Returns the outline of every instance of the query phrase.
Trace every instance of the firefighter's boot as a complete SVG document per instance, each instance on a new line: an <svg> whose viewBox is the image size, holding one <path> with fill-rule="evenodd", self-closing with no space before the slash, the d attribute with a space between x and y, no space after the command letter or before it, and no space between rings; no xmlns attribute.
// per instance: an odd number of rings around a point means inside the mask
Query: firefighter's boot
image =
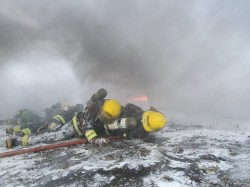
<svg viewBox="0 0 250 187"><path fill-rule="evenodd" d="M22 136L24 137L10 138L6 139L6 148L13 148L13 147L21 145L26 146L28 145L28 140L29 136L27 135Z"/></svg>

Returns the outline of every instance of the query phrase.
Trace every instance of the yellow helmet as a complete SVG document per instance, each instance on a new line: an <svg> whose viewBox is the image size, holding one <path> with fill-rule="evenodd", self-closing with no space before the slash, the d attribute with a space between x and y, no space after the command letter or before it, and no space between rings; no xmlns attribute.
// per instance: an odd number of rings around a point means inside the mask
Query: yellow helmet
<svg viewBox="0 0 250 187"><path fill-rule="evenodd" d="M106 100L103 104L99 112L98 113L98 117L102 122L107 123L111 123L116 119L118 118L121 112L121 106L119 102L117 100L113 99L108 99L110 100Z"/></svg>
<svg viewBox="0 0 250 187"><path fill-rule="evenodd" d="M148 132L156 131L164 127L167 121L165 117L161 112L153 111L145 111L142 118L142 121L144 129Z"/></svg>

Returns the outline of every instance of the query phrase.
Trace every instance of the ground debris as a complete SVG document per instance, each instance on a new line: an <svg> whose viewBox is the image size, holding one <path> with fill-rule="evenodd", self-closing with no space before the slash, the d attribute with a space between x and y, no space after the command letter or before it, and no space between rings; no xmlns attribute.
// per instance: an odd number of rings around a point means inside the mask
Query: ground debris
<svg viewBox="0 0 250 187"><path fill-rule="evenodd" d="M47 187L60 186L107 187L112 186L143 187L176 186L203 186L208 187L241 186L245 187L250 185L250 168L248 164L250 160L250 147L247 135L242 134L221 132L198 128L198 130L165 131L156 143L148 143L138 140L126 140L114 142L104 147L96 146L89 144L74 147L58 149L39 153L35 153L0 159L0 167L1 185L6 186L38 186Z"/></svg>

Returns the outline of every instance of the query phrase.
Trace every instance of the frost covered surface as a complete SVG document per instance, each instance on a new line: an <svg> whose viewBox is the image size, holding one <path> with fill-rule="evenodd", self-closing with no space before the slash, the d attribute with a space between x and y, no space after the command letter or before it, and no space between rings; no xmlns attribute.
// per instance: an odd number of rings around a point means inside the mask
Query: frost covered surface
<svg viewBox="0 0 250 187"><path fill-rule="evenodd" d="M129 141L124 140L110 143L111 145L103 147L94 146L89 144L68 148L62 148L45 152L28 154L5 158L0 158L0 174L2 186L91 186L156 186L160 187L167 186L243 186L249 186L250 182L250 132L239 130L231 131L221 130L209 130L201 126L183 125L170 122L168 126L162 131L157 133L157 141L154 143L145 143L139 140ZM4 127L0 125L1 129L1 143L7 137L4 132ZM6 151L5 147L1 147L0 152Z"/></svg>

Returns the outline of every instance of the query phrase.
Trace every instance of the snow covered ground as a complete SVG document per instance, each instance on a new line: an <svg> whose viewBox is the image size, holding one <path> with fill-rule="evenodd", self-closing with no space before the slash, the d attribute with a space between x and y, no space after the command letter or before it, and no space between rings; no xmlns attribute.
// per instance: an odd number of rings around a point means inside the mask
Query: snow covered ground
<svg viewBox="0 0 250 187"><path fill-rule="evenodd" d="M236 125L233 131L219 129L208 129L201 125L184 124L176 119L172 119L166 128L157 133L157 141L154 143L146 143L139 140L126 140L114 142L110 145L103 147L94 146L89 144L68 148L63 148L45 152L21 155L0 159L0 172L1 186L81 186L92 187L101 186L105 187L112 186L122 186L133 187L135 186L152 187L204 186L249 186L250 182L250 132ZM0 126L1 144L0 153L7 150L3 147L3 143L6 138L4 126Z"/></svg>

